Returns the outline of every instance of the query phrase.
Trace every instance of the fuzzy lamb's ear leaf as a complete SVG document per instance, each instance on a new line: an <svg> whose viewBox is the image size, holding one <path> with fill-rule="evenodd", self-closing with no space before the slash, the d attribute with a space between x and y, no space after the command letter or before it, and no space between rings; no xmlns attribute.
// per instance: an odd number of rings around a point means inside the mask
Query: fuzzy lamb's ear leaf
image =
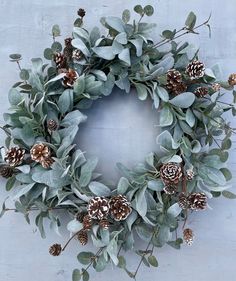
<svg viewBox="0 0 236 281"><path fill-rule="evenodd" d="M196 23L196 15L191 11L188 16L185 23L186 27L191 30L193 29Z"/></svg>
<svg viewBox="0 0 236 281"><path fill-rule="evenodd" d="M111 192L111 191L108 187L101 183L100 182L92 181L91 183L90 181L89 188L93 193L94 194L98 196L110 196Z"/></svg>
<svg viewBox="0 0 236 281"><path fill-rule="evenodd" d="M177 96L170 100L169 99L169 103L170 103L175 106L183 108L189 108L193 103L195 99L195 95L193 93L189 92L184 92L186 93L183 93Z"/></svg>

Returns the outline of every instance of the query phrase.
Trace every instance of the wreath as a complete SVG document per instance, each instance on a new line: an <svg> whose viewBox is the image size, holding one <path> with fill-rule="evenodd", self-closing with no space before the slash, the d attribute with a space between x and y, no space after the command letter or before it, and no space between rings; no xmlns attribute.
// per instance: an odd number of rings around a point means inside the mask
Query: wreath
<svg viewBox="0 0 236 281"><path fill-rule="evenodd" d="M150 33L156 25L143 22L144 16L151 16L155 10L149 5L143 7L138 5L133 8L139 19L130 22L130 10L123 11L122 18L109 16L101 18L101 22L108 35L102 35L96 26L89 33L83 26L86 11L78 9L78 17L74 23L72 37L66 38L64 47L57 40L61 33L58 24L52 27L52 46L44 50L44 57L51 62L46 64L40 58L32 59L32 69L21 68L21 54L10 54L11 61L16 62L19 68L20 81L13 85L9 92L10 112L4 114L5 125L0 127L6 134L5 146L1 150L0 175L7 178L6 188L15 204L15 208L7 208L4 201L1 215L10 210L23 214L27 222L30 223L30 211L37 212L35 223L43 237L45 237L44 222L49 219L51 228L58 232L61 212L68 212L71 218L67 226L71 237L63 246L57 242L48 249L51 255L58 256L65 250L72 239L77 238L81 245L86 245L89 239L98 252L81 251L78 255L78 260L84 267L73 271L73 281L89 279L88 269L92 267L98 272L102 271L110 262L126 271L130 277L135 278L142 263L148 266L159 266L154 249L167 244L178 249L184 241L189 245L193 243L194 234L192 229L187 226L189 213L206 209L211 198L223 195L228 198L236 197L228 188L227 182L231 179L231 174L226 166L233 130L224 118L224 113L230 111L234 117L236 112L234 105L236 92L233 92L234 101L230 104L221 100L225 91L233 90L236 83L236 74L231 74L227 82L219 80L219 67L208 68L199 60L197 48L189 43L176 42L175 39L187 34L197 34L197 30L204 25L210 29L209 19L196 26L196 15L192 12L188 15L184 27L178 30L164 30L161 35L161 40L156 43L151 39ZM87 117L83 113L95 100L111 94L115 86L129 93L132 86L136 89L137 98L141 100L151 98L155 109L160 112L159 123L162 131L157 138L157 150L146 157L145 162L134 166L132 170L119 163L117 164L122 176L114 186L107 186L99 180L100 174L96 172L97 159L86 159L84 153L73 143L81 122L85 122ZM135 271L128 270L123 253L136 248L136 235L148 244L146 249L134 251L140 256L140 261ZM178 229L179 225L182 230L180 235Z"/></svg>

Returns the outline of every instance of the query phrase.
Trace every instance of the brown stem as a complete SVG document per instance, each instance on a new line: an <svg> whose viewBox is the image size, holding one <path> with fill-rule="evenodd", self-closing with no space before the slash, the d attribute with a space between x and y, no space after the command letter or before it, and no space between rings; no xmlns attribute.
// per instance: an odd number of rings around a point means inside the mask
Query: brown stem
<svg viewBox="0 0 236 281"><path fill-rule="evenodd" d="M233 107L234 107L234 104L227 103L222 101L217 100L216 102L227 105ZM211 101L211 99L206 97L203 98L210 101Z"/></svg>
<svg viewBox="0 0 236 281"><path fill-rule="evenodd" d="M22 70L22 69L18 60L16 62L20 71Z"/></svg>
<svg viewBox="0 0 236 281"><path fill-rule="evenodd" d="M182 227L182 229L184 229L188 218L188 209L186 209L186 213L184 223Z"/></svg>
<svg viewBox="0 0 236 281"><path fill-rule="evenodd" d="M83 270L82 275L85 273L83 272L85 272L90 268L93 263L94 259L98 257L102 250L102 248L100 248L95 255L93 259L91 259L91 261L85 269Z"/></svg>
<svg viewBox="0 0 236 281"><path fill-rule="evenodd" d="M51 207L47 209L48 211L55 210L59 210L66 209L64 206L62 207ZM33 208L26 209L27 212L34 211L39 211L40 209L36 207L31 207ZM6 208L5 211L17 211L17 209L15 208Z"/></svg>
<svg viewBox="0 0 236 281"><path fill-rule="evenodd" d="M187 191L187 179L184 173L184 167L182 163L181 167L182 173L182 192L186 193Z"/></svg>
<svg viewBox="0 0 236 281"><path fill-rule="evenodd" d="M73 238L78 235L79 231L77 232L71 236L71 237L66 243L62 249L62 251L64 251Z"/></svg>

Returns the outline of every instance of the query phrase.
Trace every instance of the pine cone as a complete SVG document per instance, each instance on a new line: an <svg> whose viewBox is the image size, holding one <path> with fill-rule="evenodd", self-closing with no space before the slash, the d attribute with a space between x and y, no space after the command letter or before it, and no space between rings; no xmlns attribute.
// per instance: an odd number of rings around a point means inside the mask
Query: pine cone
<svg viewBox="0 0 236 281"><path fill-rule="evenodd" d="M72 58L73 58L78 61L82 59L83 57L83 53L78 49L77 49L73 51Z"/></svg>
<svg viewBox="0 0 236 281"><path fill-rule="evenodd" d="M0 175L5 178L9 178L14 174L14 170L13 167L6 165L1 165L0 168Z"/></svg>
<svg viewBox="0 0 236 281"><path fill-rule="evenodd" d="M188 209L189 207L189 201L187 196L183 193L182 192L179 196L179 200L178 203L180 207L180 208L184 209Z"/></svg>
<svg viewBox="0 0 236 281"><path fill-rule="evenodd" d="M189 181L193 179L194 177L194 171L191 169L187 169L186 172L187 181L188 179Z"/></svg>
<svg viewBox="0 0 236 281"><path fill-rule="evenodd" d="M84 9L80 8L77 13L79 17L80 16L82 18L85 16L86 12Z"/></svg>
<svg viewBox="0 0 236 281"><path fill-rule="evenodd" d="M188 228L186 228L185 230L184 228L183 234L183 238L186 244L190 246L192 245L194 239L194 235L192 229Z"/></svg>
<svg viewBox="0 0 236 281"><path fill-rule="evenodd" d="M109 229L110 224L108 220L104 219L103 218L100 222L99 220L99 226L104 229L107 230L105 229Z"/></svg>
<svg viewBox="0 0 236 281"><path fill-rule="evenodd" d="M228 81L229 85L234 86L236 85L236 73L232 74L231 74L228 79Z"/></svg>
<svg viewBox="0 0 236 281"><path fill-rule="evenodd" d="M66 60L63 54L59 53L55 53L53 59L55 63L57 68L66 68Z"/></svg>
<svg viewBox="0 0 236 281"><path fill-rule="evenodd" d="M174 185L178 184L182 176L182 170L180 166L181 165L175 164L177 163L173 163L169 162L171 163L164 164L161 166L160 171L160 176L163 182L167 185Z"/></svg>
<svg viewBox="0 0 236 281"><path fill-rule="evenodd" d="M23 161L24 156L25 154L25 150L21 148L16 147L12 147L6 152L5 159L4 159L9 165L14 167L20 165Z"/></svg>
<svg viewBox="0 0 236 281"><path fill-rule="evenodd" d="M51 153L49 147L48 147L42 143L38 143L40 144L35 144L31 149L30 151L31 157L32 160L41 164L44 168L48 168L52 165L53 161L54 160L50 157Z"/></svg>
<svg viewBox="0 0 236 281"><path fill-rule="evenodd" d="M204 76L205 67L203 63L197 60L195 60L191 62L187 65L186 70L187 75L192 79L198 79Z"/></svg>
<svg viewBox="0 0 236 281"><path fill-rule="evenodd" d="M82 246L83 244L83 246L87 244L88 240L88 235L86 231L84 230L80 230L78 233L77 238L81 244Z"/></svg>
<svg viewBox="0 0 236 281"><path fill-rule="evenodd" d="M56 121L52 119L49 119L47 123L47 129L52 132L52 131L56 131L58 127L58 125Z"/></svg>
<svg viewBox="0 0 236 281"><path fill-rule="evenodd" d="M163 190L166 194L171 195L175 194L177 191L177 187L173 185L168 185L164 187Z"/></svg>
<svg viewBox="0 0 236 281"><path fill-rule="evenodd" d="M124 195L117 195L110 199L109 204L110 202L110 212L112 217L117 221L125 220L129 215L132 211L132 209L130 206L131 204Z"/></svg>
<svg viewBox="0 0 236 281"><path fill-rule="evenodd" d="M80 212L76 214L76 219L78 222L83 223L83 220L86 215L86 212Z"/></svg>
<svg viewBox="0 0 236 281"><path fill-rule="evenodd" d="M62 246L59 244L53 244L49 249L49 253L54 256L59 256L61 254L62 250Z"/></svg>
<svg viewBox="0 0 236 281"><path fill-rule="evenodd" d="M198 97L203 97L207 95L208 95L208 92L209 94L208 88L204 87L198 87L194 92L194 94Z"/></svg>
<svg viewBox="0 0 236 281"><path fill-rule="evenodd" d="M66 38L65 41L65 48L63 50L63 54L67 61L68 62L72 59L73 49L73 47L71 43L72 39L73 38Z"/></svg>
<svg viewBox="0 0 236 281"><path fill-rule="evenodd" d="M207 197L205 193L201 192L197 193L191 193L188 197L189 202L190 206L191 209L194 210L202 210L206 209L207 205Z"/></svg>
<svg viewBox="0 0 236 281"><path fill-rule="evenodd" d="M93 221L91 217L89 215L85 215L82 222L83 224L83 229L86 230L90 230L92 227Z"/></svg>
<svg viewBox="0 0 236 281"><path fill-rule="evenodd" d="M220 91L221 87L222 86L218 83L214 83L213 85L212 83L212 88L214 92L216 92Z"/></svg>
<svg viewBox="0 0 236 281"><path fill-rule="evenodd" d="M87 208L89 217L95 219L101 220L107 217L107 216L109 212L110 207L109 203L107 199L103 197L94 197L94 198L90 200Z"/></svg>
<svg viewBox="0 0 236 281"><path fill-rule="evenodd" d="M74 83L78 77L78 75L76 71L72 69L69 69L66 73L64 77L63 78L62 85L68 88L74 87L73 86Z"/></svg>
<svg viewBox="0 0 236 281"><path fill-rule="evenodd" d="M186 91L187 87L182 81L182 77L181 73L177 70L173 69L170 69L167 73L167 82L166 86L168 90L169 90L175 94L177 95L181 93Z"/></svg>

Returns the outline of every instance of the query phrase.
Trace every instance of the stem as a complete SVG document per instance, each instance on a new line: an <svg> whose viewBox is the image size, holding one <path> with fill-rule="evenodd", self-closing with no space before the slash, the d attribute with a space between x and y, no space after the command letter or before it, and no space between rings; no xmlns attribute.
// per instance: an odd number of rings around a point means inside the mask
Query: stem
<svg viewBox="0 0 236 281"><path fill-rule="evenodd" d="M188 210L186 208L186 213L184 223L182 227L182 229L184 229L188 218Z"/></svg>
<svg viewBox="0 0 236 281"><path fill-rule="evenodd" d="M97 258L102 251L102 248L100 248L97 252L93 258L92 260L91 258L91 261L85 269L83 270L82 275L85 273L83 272L85 272L90 268L93 263L94 259Z"/></svg>
<svg viewBox="0 0 236 281"><path fill-rule="evenodd" d="M78 235L79 232L76 232L76 233L71 236L71 237L67 242L62 249L62 251L64 251L73 238L77 235Z"/></svg>
<svg viewBox="0 0 236 281"><path fill-rule="evenodd" d="M22 70L21 65L20 67L20 62L17 60L16 62L20 71Z"/></svg>
<svg viewBox="0 0 236 281"><path fill-rule="evenodd" d="M66 207L51 207L47 209L48 211L55 210L59 210L66 209ZM27 212L34 211L39 211L40 209L36 207L31 207L33 208L26 209ZM17 209L15 208L6 208L5 211L17 211Z"/></svg>

